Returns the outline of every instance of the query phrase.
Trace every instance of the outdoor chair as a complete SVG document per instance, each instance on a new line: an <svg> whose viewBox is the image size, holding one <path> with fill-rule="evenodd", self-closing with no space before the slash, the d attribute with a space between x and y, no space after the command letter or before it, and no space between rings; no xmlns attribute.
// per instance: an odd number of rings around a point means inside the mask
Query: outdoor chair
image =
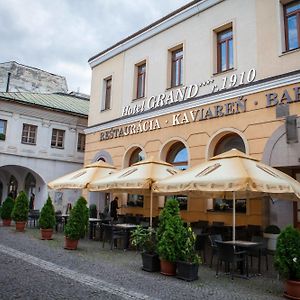
<svg viewBox="0 0 300 300"><path fill-rule="evenodd" d="M244 270L244 266L246 265L246 274L248 278L248 263L246 251L236 251L235 246L221 241L216 241L217 246L218 250L218 259L216 271L216 276L218 276L219 270L219 268L224 261L225 265L225 271L230 273L232 280L234 275L233 271L235 267L235 266L239 265L242 274Z"/></svg>
<svg viewBox="0 0 300 300"><path fill-rule="evenodd" d="M262 230L261 226L257 225L248 225L247 228L247 234L248 240L251 240L253 236L262 236Z"/></svg>
<svg viewBox="0 0 300 300"><path fill-rule="evenodd" d="M38 226L38 220L40 215L40 211L38 210L33 209L29 211L28 218L28 223L31 228L32 224L33 226L34 227Z"/></svg>
<svg viewBox="0 0 300 300"><path fill-rule="evenodd" d="M262 259L263 255L265 257L266 265L266 270L268 270L268 257L267 240L261 236L252 236L252 237L251 241L261 243L261 245L257 246L258 247L248 249L247 252L247 253L250 258L251 268L253 264L253 257L259 258L260 255L261 259ZM258 269L261 270L261 266L260 264L259 266ZM262 261L260 259L260 263L261 264Z"/></svg>
<svg viewBox="0 0 300 300"><path fill-rule="evenodd" d="M205 255L206 257L205 249L207 237L207 234L199 233L200 234L196 234L195 249L197 251L200 253L203 260L204 263L205 261ZM198 228L201 230L203 229Z"/></svg>
<svg viewBox="0 0 300 300"><path fill-rule="evenodd" d="M202 232L206 232L207 231L209 222L205 220L200 220L195 222L191 222L191 224L190 224L193 230L196 228L198 229L198 228L202 229Z"/></svg>
<svg viewBox="0 0 300 300"><path fill-rule="evenodd" d="M211 248L211 256L210 267L212 267L213 262L213 258L215 254L216 255L218 251L218 247L217 246L216 241L221 241L223 240L221 235L219 234L215 234L217 235L208 235Z"/></svg>
<svg viewBox="0 0 300 300"><path fill-rule="evenodd" d="M123 247L124 250L125 248L127 236L126 232L122 230L116 228L111 224L106 224L102 223L101 226L102 226L103 234L103 242L102 246L104 249L105 242L109 242L110 244L111 249L112 251L114 247L116 242L118 241L122 241Z"/></svg>

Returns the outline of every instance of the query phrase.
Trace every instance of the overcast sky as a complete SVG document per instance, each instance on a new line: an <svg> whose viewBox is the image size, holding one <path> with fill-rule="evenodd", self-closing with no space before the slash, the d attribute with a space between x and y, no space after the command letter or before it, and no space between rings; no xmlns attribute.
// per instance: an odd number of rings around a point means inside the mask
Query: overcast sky
<svg viewBox="0 0 300 300"><path fill-rule="evenodd" d="M42 69L55 74L66 76L69 91L78 91L89 94L90 88L91 71L88 62L89 58L124 38L189 2L191 0L0 0L0 41L1 45L0 56L0 62L15 61L19 63Z"/></svg>

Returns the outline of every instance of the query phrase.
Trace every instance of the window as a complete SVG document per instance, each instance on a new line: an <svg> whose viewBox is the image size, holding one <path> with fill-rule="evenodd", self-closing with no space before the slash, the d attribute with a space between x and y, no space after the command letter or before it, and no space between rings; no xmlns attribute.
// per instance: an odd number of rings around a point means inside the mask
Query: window
<svg viewBox="0 0 300 300"><path fill-rule="evenodd" d="M6 136L6 132L7 122L6 120L1 120L0 118L0 140L5 140Z"/></svg>
<svg viewBox="0 0 300 300"><path fill-rule="evenodd" d="M36 144L36 140L37 126L29 124L23 124L22 139L21 138L22 143L27 144L35 145Z"/></svg>
<svg viewBox="0 0 300 300"><path fill-rule="evenodd" d="M140 148L136 148L133 152L130 157L129 163L129 167L130 166L135 163L141 161L145 159L145 157L144 153Z"/></svg>
<svg viewBox="0 0 300 300"><path fill-rule="evenodd" d="M233 133L231 133L224 136L224 137L220 139L217 144L214 151L214 155L218 155L225 152L230 150L234 148L242 152L246 153L245 146L243 139L237 134Z"/></svg>
<svg viewBox="0 0 300 300"><path fill-rule="evenodd" d="M85 150L85 135L81 133L78 134L77 150L77 151L82 152L86 151Z"/></svg>
<svg viewBox="0 0 300 300"><path fill-rule="evenodd" d="M233 37L232 28L230 28L223 31L217 33L217 50L218 68L218 72L222 72L233 68Z"/></svg>
<svg viewBox="0 0 300 300"><path fill-rule="evenodd" d="M292 2L284 6L285 31L286 43L286 49L287 51L299 48L300 46L300 1L292 1Z"/></svg>
<svg viewBox="0 0 300 300"><path fill-rule="evenodd" d="M105 80L105 89L104 102L104 106L102 110L107 110L111 108L111 92L112 82L112 78L110 77Z"/></svg>
<svg viewBox="0 0 300 300"><path fill-rule="evenodd" d="M175 87L181 85L182 85L183 79L183 49L182 47L178 49L171 52L172 63L171 64L171 87Z"/></svg>
<svg viewBox="0 0 300 300"><path fill-rule="evenodd" d="M65 132L64 130L54 129L53 128L51 142L51 147L55 148L59 148L63 149L64 147L64 136Z"/></svg>
<svg viewBox="0 0 300 300"><path fill-rule="evenodd" d="M177 143L173 144L167 155L166 161L171 164L176 168L180 170L186 170L188 167L188 155L187 150L184 144L180 142L175 142ZM172 196L167 196L165 200L166 200L170 198L174 198L178 200L180 210L187 210L187 203L188 197L185 195L176 195Z"/></svg>
<svg viewBox="0 0 300 300"><path fill-rule="evenodd" d="M137 66L137 90L136 99L141 98L145 96L145 88L146 70L146 63L144 63L142 64Z"/></svg>

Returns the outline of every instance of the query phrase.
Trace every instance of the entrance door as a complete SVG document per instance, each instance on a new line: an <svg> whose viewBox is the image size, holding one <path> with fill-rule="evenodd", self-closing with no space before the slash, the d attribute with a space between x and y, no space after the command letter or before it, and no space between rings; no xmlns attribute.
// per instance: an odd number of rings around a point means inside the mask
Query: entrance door
<svg viewBox="0 0 300 300"><path fill-rule="evenodd" d="M294 227L300 229L300 201L296 201L298 202L294 202ZM300 181L300 171L298 168L294 173L294 177L299 183Z"/></svg>

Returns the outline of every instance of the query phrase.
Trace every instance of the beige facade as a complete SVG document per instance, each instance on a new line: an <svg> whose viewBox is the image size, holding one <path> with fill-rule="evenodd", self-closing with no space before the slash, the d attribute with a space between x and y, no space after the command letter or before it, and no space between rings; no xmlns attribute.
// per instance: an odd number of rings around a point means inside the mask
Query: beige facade
<svg viewBox="0 0 300 300"><path fill-rule="evenodd" d="M90 59L92 70L92 85L85 162L87 163L101 158L113 164L118 168L127 167L135 150L140 147L146 157L153 156L158 159L169 160L171 149L180 142L186 149L188 167L194 166L216 154L217 149L227 137L236 136L242 140L245 152L296 177L300 175L300 147L295 135L300 129L300 48L286 52L284 24L284 4L278 0L263 1L255 0L240 1L236 0L209 0L194 2L108 49ZM275 223L280 226L297 221L297 205L276 201L274 205L265 200L257 199L247 203L246 213L237 214L237 223L241 225ZM231 215L224 212L212 211L214 200L189 198L186 209L181 211L182 217L187 221L202 220L231 222ZM219 33L229 29L232 33L233 66L224 72L218 72L218 39ZM182 73L182 85L171 88L172 51L179 48L183 50ZM136 100L137 79L136 67L140 62L146 62L145 97ZM145 198L143 207L127 207L127 196L123 195L121 213L128 213L149 215L149 199ZM112 79L110 110L103 110L105 94L105 81L108 77ZM154 214L158 215L164 199L162 197L155 199Z"/></svg>

